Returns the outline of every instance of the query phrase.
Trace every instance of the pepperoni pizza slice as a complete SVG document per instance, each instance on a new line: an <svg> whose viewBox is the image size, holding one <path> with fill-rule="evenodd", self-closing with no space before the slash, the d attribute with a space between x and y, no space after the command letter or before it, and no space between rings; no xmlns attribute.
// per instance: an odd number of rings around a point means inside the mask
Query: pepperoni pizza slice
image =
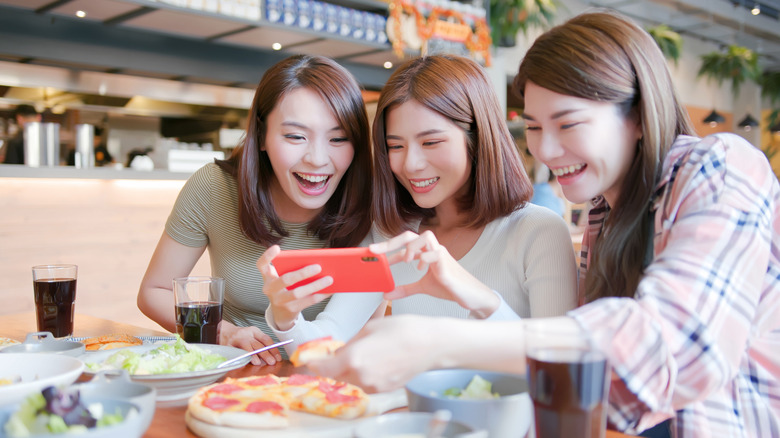
<svg viewBox="0 0 780 438"><path fill-rule="evenodd" d="M359 387L328 378L296 374L286 378L280 378L274 375L239 378L227 378L223 383L216 383L202 388L189 400L188 411L190 416L208 424L246 429L275 429L289 427L289 411L299 411L326 417L344 419L352 419L363 415L368 408L369 398Z"/></svg>
<svg viewBox="0 0 780 438"><path fill-rule="evenodd" d="M368 406L369 401L367 396L360 387L343 382L338 382L331 379L323 379L318 383L317 387L312 389L300 398L302 406L300 410L314 414L333 418L348 419L353 419L359 417L364 414Z"/></svg>
<svg viewBox="0 0 780 438"><path fill-rule="evenodd" d="M294 366L299 367L307 364L313 361L325 358L331 355L339 348L345 345L343 341L335 340L329 336L320 338L300 344L293 354L290 359Z"/></svg>
<svg viewBox="0 0 780 438"><path fill-rule="evenodd" d="M247 379L227 379L222 383L213 384L203 388L189 400L188 410L193 417L210 424L240 428L267 429L286 428L289 424L289 409L287 401L279 389L279 385L264 385L249 384L246 382L259 379L254 377ZM265 390L260 389L265 386Z"/></svg>

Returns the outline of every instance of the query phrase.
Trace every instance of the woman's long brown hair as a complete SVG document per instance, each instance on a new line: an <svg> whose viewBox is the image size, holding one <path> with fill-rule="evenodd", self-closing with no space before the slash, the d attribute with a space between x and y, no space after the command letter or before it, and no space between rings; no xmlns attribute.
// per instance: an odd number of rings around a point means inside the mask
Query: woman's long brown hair
<svg viewBox="0 0 780 438"><path fill-rule="evenodd" d="M588 268L584 294L587 302L606 296L633 297L644 270L643 261L649 242L647 230L650 225L649 204L660 175L662 162L677 135L693 133L688 117L675 92L665 59L652 37L634 22L616 13L600 11L580 15L540 36L524 57L513 85L523 107L525 86L530 82L557 93L596 101L613 103L621 108L625 117L637 117L642 126L642 138L637 147L637 152L621 188L619 197L611 210L595 247L591 248L591 262Z"/></svg>
<svg viewBox="0 0 780 438"><path fill-rule="evenodd" d="M468 192L458 201L460 209L468 214L465 226L474 227L484 225L521 207L530 199L533 189L520 155L506 124L504 114L489 78L477 63L467 58L449 55L434 55L411 60L400 67L389 79L381 91L373 127L375 170L373 177L374 187L372 209L377 228L389 235L395 235L406 229L412 220L435 216L434 210L419 207L409 193L396 179L391 169L387 148L385 119L388 111L409 100L413 100L448 119L463 130L466 136L468 152L472 165Z"/></svg>
<svg viewBox="0 0 780 438"><path fill-rule="evenodd" d="M356 246L369 232L371 224L370 216L371 186L367 183L371 177L371 163L367 114L358 83L347 70L328 57L300 55L282 60L267 71L258 84L249 115L248 127L243 141L227 160L217 162L220 167L235 177L238 185L240 227L248 238L264 246L275 244L288 235L275 211L270 193L271 182L276 177L267 154L262 151L267 131L265 123L269 114L287 93L300 88L307 88L317 92L328 105L354 148L354 158L338 187L317 217L309 223L309 231L328 243L330 247Z"/></svg>

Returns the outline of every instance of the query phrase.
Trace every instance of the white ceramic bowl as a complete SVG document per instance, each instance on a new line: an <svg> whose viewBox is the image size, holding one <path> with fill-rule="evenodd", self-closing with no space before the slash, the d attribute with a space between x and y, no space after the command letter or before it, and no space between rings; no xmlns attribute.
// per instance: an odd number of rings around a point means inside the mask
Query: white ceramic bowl
<svg viewBox="0 0 780 438"><path fill-rule="evenodd" d="M396 412L368 418L360 422L356 428L354 434L355 438L370 438L419 437L424 438L434 414L426 412ZM487 431L478 430L454 420L451 420L440 437L445 438L488 438Z"/></svg>
<svg viewBox="0 0 780 438"><path fill-rule="evenodd" d="M155 403L156 397L156 391L153 387L136 382L132 382L126 370L106 370L98 372L89 382L75 385L79 390L82 397L88 398L107 398L128 401L138 406L140 410L141 424L144 430L148 428L151 423L156 407Z"/></svg>
<svg viewBox="0 0 780 438"><path fill-rule="evenodd" d="M77 435L49 434L43 434L33 435L28 438L72 437L87 438L141 438L147 427L143 426L138 406L128 401L105 398L96 398L86 397L82 400L87 404L96 403L101 403L105 411L113 413L118 409L122 414L125 419L121 423L114 425L90 429L86 432ZM0 408L0 438L5 438L9 436L5 434L4 426L10 416L19 408L19 404Z"/></svg>
<svg viewBox="0 0 780 438"><path fill-rule="evenodd" d="M84 368L83 362L76 358L60 354L42 353L33 354L23 353L2 353L0 357L0 378L7 379L21 378L21 382L0 386L0 406L7 406L20 402L30 394L49 386L66 386L72 383L81 375Z"/></svg>
<svg viewBox="0 0 780 438"><path fill-rule="evenodd" d="M532 403L528 391L527 379L519 375L468 369L443 369L421 373L407 383L406 388L409 404L409 410L413 412L434 412L441 409L449 410L452 414L452 418L476 429L486 429L491 438L520 437L525 436L533 419ZM500 394L499 398L474 400L453 398L441 395L444 391L453 387L464 389L476 374L492 383L492 392Z"/></svg>
<svg viewBox="0 0 780 438"><path fill-rule="evenodd" d="M85 346L81 343L66 339L58 339L53 336L51 332L34 332L27 335L24 342L16 345L9 346L3 350L3 353L47 353L62 354L72 356L79 356L85 352Z"/></svg>
<svg viewBox="0 0 780 438"><path fill-rule="evenodd" d="M166 374L130 375L132 381L153 387L157 393L156 397L157 405L166 407L186 405L189 398L201 387L215 382L225 375L229 371L243 367L249 362L251 358L247 357L237 363L223 368L181 373ZM121 350L128 349L141 354L159 347L161 345L153 344L119 349L88 352L79 357L87 364L102 362L110 356ZM235 347L207 344L192 344L230 359L246 353L246 351ZM96 373L86 368L84 374L93 375Z"/></svg>

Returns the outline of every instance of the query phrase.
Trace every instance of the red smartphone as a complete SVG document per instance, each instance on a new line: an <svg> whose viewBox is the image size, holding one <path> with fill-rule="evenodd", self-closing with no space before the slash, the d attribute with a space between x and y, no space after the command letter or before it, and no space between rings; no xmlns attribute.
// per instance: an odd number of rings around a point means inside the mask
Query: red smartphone
<svg viewBox="0 0 780 438"><path fill-rule="evenodd" d="M314 264L319 264L322 268L320 274L290 286L290 289L302 286L325 276L333 277L333 284L316 293L367 292L388 292L394 290L394 283L387 259L384 254L374 254L366 247L355 248L332 248L297 250L283 250L272 262L280 276L286 273Z"/></svg>

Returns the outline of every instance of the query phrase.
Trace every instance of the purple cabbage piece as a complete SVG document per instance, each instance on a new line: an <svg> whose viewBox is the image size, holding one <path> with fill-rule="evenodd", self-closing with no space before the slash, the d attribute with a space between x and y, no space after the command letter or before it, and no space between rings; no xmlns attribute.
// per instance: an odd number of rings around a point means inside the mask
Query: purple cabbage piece
<svg viewBox="0 0 780 438"><path fill-rule="evenodd" d="M42 394L46 401L46 406L44 409L47 413L60 416L68 426L77 425L83 425L90 429L96 426L97 421L80 401L80 395L78 389L70 389L60 390L55 387L51 386L43 389Z"/></svg>

